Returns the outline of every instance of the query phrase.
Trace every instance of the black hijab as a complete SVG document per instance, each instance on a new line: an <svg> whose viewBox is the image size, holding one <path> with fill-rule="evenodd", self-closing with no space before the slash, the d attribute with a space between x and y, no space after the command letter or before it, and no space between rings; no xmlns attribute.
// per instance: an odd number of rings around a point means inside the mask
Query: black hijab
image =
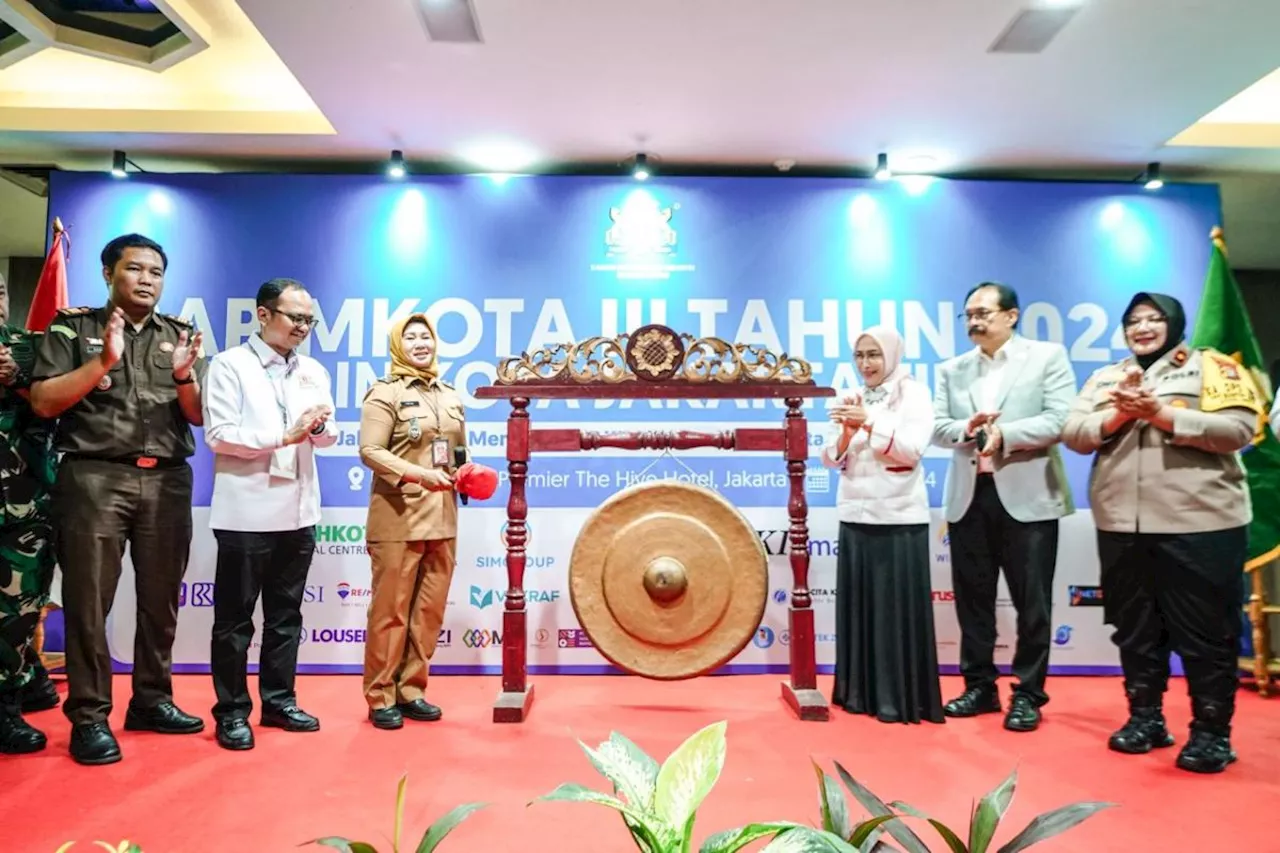
<svg viewBox="0 0 1280 853"><path fill-rule="evenodd" d="M1137 293L1121 315L1126 321L1130 314L1139 304L1146 303L1154 305L1166 319L1167 327L1167 337L1161 348L1149 354L1135 357L1139 365L1145 370L1166 354L1181 344L1184 340L1186 328L1186 316L1182 305L1176 298L1164 294L1149 292Z"/></svg>

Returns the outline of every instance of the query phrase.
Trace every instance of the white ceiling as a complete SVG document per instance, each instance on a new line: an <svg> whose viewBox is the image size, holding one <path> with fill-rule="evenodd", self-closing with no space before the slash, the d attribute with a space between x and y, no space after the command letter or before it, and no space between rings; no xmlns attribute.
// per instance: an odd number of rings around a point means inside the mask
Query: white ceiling
<svg viewBox="0 0 1280 853"><path fill-rule="evenodd" d="M123 148L146 168L162 168L169 157L200 161L240 158L382 159L394 147L412 161L456 159L488 141L509 141L533 151L544 162L621 162L640 149L663 161L685 164L768 165L783 157L804 166L871 167L879 150L900 166L911 153L938 157L937 170L950 173L1082 171L1114 178L1136 175L1147 161L1160 160L1172 171L1223 180L1233 258L1242 265L1280 267L1279 179L1256 172L1280 173L1280 150L1169 148L1163 143L1280 66L1280 0L1088 0L1057 38L1038 55L993 55L986 50L1020 9L1033 0L473 0L484 42L474 46L431 42L412 0L238 0L242 8L336 129L336 135L0 134L0 162L35 161L104 168L111 148ZM1254 247L1251 231L1269 235Z"/></svg>

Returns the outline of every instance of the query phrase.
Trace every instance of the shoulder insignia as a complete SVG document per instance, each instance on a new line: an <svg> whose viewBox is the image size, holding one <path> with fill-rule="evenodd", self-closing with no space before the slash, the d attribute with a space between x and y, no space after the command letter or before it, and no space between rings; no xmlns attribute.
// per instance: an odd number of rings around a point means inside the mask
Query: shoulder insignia
<svg viewBox="0 0 1280 853"><path fill-rule="evenodd" d="M159 316L176 325L186 328L193 328L194 324L193 321L174 315L165 314L161 313Z"/></svg>
<svg viewBox="0 0 1280 853"><path fill-rule="evenodd" d="M69 338L77 338L77 332L70 327L59 323L54 323L49 326L47 331L51 333L57 333Z"/></svg>
<svg viewBox="0 0 1280 853"><path fill-rule="evenodd" d="M437 378L437 381L441 387L451 390L456 390L455 386L446 381L442 379Z"/></svg>
<svg viewBox="0 0 1280 853"><path fill-rule="evenodd" d="M59 309L57 313L64 316L76 316L88 314L93 312L98 309L88 306L81 306L77 307L70 307Z"/></svg>

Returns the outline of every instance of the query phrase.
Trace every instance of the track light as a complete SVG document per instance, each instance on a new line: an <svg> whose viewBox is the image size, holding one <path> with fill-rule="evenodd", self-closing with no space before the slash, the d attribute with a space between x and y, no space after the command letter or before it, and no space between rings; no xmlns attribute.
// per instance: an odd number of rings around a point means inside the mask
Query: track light
<svg viewBox="0 0 1280 853"><path fill-rule="evenodd" d="M117 178L124 178L127 176L126 167L127 160L125 152L117 149L113 154L111 174Z"/></svg>
<svg viewBox="0 0 1280 853"><path fill-rule="evenodd" d="M1160 174L1160 164L1156 162L1149 163L1142 177L1144 181L1144 188L1151 191L1157 190L1163 187L1164 183Z"/></svg>
<svg viewBox="0 0 1280 853"><path fill-rule="evenodd" d="M406 170L402 151L398 149L392 150L387 169L387 175L393 179L402 179L406 174Z"/></svg>
<svg viewBox="0 0 1280 853"><path fill-rule="evenodd" d="M642 181L646 180L652 175L648 165L647 155L643 153L638 153L635 157L635 161L632 172L633 177L637 180Z"/></svg>
<svg viewBox="0 0 1280 853"><path fill-rule="evenodd" d="M893 176L888 167L887 160L887 154L882 152L878 155L875 176L876 179L881 181L888 180Z"/></svg>

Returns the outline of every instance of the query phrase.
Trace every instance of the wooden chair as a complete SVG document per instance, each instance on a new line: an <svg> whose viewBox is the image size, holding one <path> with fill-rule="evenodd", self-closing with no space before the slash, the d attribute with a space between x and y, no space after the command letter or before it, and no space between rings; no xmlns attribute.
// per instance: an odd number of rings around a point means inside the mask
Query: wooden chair
<svg viewBox="0 0 1280 853"><path fill-rule="evenodd" d="M1252 630L1252 645L1254 653L1253 657L1240 657L1239 662L1240 671L1252 674L1259 695L1265 697L1271 694L1273 682L1280 681L1280 658L1273 656L1269 621L1272 616L1280 615L1280 605L1268 604L1267 585L1267 569L1277 564L1273 562L1250 569L1251 593L1244 610L1248 615Z"/></svg>

